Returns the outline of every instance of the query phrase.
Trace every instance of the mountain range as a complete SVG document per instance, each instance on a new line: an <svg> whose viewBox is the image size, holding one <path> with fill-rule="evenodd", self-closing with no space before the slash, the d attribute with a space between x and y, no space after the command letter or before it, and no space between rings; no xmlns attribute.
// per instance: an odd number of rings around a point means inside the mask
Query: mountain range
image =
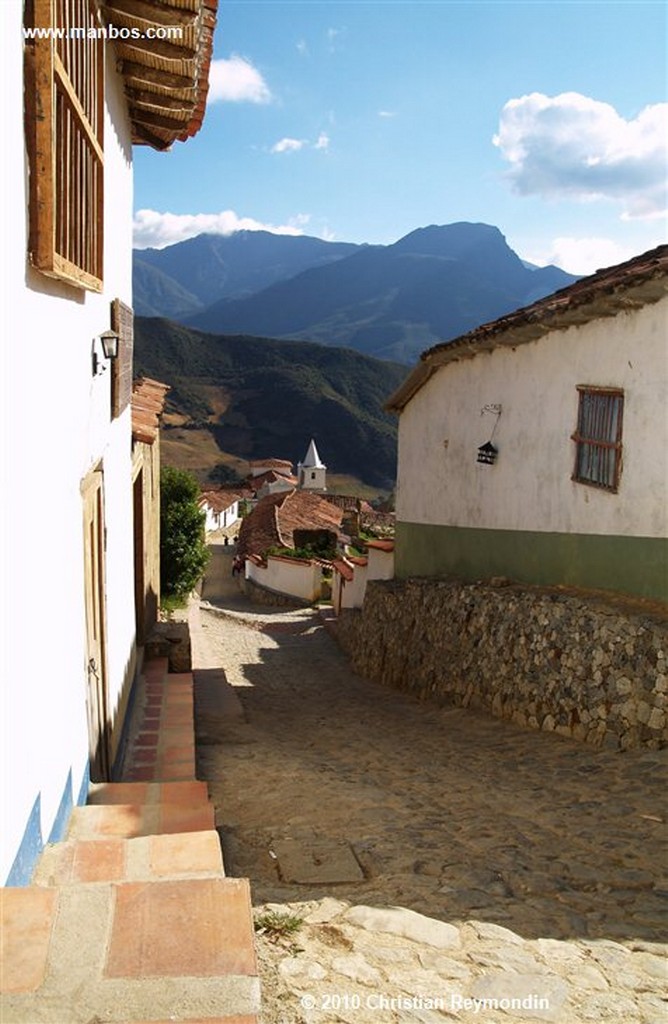
<svg viewBox="0 0 668 1024"><path fill-rule="evenodd" d="M324 241L309 237L242 231L229 236L202 235L161 250L135 250L134 273L135 311L141 315L161 315L207 332L312 341L327 346L344 346L381 359L410 364L427 347L452 338L573 283L577 278L553 266L537 268L523 262L509 246L498 228L488 225L462 222L448 225L419 228L391 245L359 245Z"/></svg>
<svg viewBox="0 0 668 1024"><path fill-rule="evenodd" d="M383 410L383 404L405 377L406 367L377 360L354 351L304 342L293 342L243 336L215 336L162 319L135 318L135 372L171 384L161 435L163 462L194 471L202 483L228 480L232 473L247 474L247 460L271 457L290 459L295 465L304 455L313 436L324 461L345 491L362 482L376 494L393 488L395 479L397 420Z"/></svg>

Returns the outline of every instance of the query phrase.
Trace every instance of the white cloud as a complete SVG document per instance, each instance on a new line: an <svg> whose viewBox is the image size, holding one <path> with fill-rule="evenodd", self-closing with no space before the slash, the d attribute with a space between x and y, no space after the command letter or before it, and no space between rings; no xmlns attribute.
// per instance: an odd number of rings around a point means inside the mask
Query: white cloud
<svg viewBox="0 0 668 1024"><path fill-rule="evenodd" d="M638 255L638 251L631 246L619 243L611 239L603 237L559 237L552 240L547 247L534 254L524 255L527 260L540 266L555 265L570 273L578 275L589 275L601 269L618 264Z"/></svg>
<svg viewBox="0 0 668 1024"><path fill-rule="evenodd" d="M207 102L240 102L267 103L272 99L271 93L260 72L247 59L234 54L228 59L212 60L209 76L210 85Z"/></svg>
<svg viewBox="0 0 668 1024"><path fill-rule="evenodd" d="M389 119L393 118L397 115L395 111L380 110L377 115L382 118Z"/></svg>
<svg viewBox="0 0 668 1024"><path fill-rule="evenodd" d="M304 39L300 39L296 44L296 48L299 53L303 56L307 56L309 53L308 45Z"/></svg>
<svg viewBox="0 0 668 1024"><path fill-rule="evenodd" d="M623 207L622 219L653 218L661 216L666 206L666 171L668 128L668 103L646 106L634 119L626 120L611 105L570 91L553 97L535 93L507 101L501 112L499 130L493 141L510 165L509 178L517 192L523 195L536 194L551 198L567 198L583 201L606 199L621 203Z"/></svg>
<svg viewBox="0 0 668 1024"><path fill-rule="evenodd" d="M148 209L142 209L135 214L133 226L133 243L135 248L142 249L150 247L160 249L203 233L228 235L241 230L262 230L285 235L301 235L310 218L307 214L298 214L285 225L275 225L264 223L248 217L241 217L231 210L227 210L216 213L182 214L163 213Z"/></svg>
<svg viewBox="0 0 668 1024"><path fill-rule="evenodd" d="M295 152L301 150L305 144L305 140L300 140L288 137L284 137L272 146L270 152L278 154L288 152Z"/></svg>
<svg viewBox="0 0 668 1024"><path fill-rule="evenodd" d="M328 134L322 131L315 142L311 142L305 139L298 139L287 137L280 140L271 147L269 152L273 154L279 154L289 152L297 152L308 146L318 150L327 151L330 144L330 138Z"/></svg>

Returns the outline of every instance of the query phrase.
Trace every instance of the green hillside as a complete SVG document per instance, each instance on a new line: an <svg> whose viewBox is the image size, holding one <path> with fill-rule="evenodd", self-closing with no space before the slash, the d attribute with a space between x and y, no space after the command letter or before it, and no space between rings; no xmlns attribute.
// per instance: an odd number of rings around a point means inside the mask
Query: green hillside
<svg viewBox="0 0 668 1024"><path fill-rule="evenodd" d="M135 374L143 374L172 385L163 434L168 449L171 433L179 431L179 443L194 442L220 452L220 460L280 457L297 461L303 457L312 436L330 472L354 476L370 486L392 488L396 471L396 420L384 412L381 406L406 375L405 367L371 358L349 350L303 342L290 342L242 336L218 336L199 332L163 319L135 319Z"/></svg>

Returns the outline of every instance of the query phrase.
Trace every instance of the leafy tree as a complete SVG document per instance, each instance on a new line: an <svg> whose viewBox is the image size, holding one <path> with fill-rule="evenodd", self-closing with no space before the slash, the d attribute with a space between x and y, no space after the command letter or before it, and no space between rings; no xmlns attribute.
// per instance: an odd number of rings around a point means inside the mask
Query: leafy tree
<svg viewBox="0 0 668 1024"><path fill-rule="evenodd" d="M217 464L208 472L208 478L212 483L233 485L243 483L243 479L233 467L223 462Z"/></svg>
<svg viewBox="0 0 668 1024"><path fill-rule="evenodd" d="M161 590L165 597L185 597L195 586L202 575L207 563L209 554L205 541L205 514L198 506L199 486L195 478L188 472L170 467L163 467L161 471L161 542L160 546L161 568Z"/></svg>

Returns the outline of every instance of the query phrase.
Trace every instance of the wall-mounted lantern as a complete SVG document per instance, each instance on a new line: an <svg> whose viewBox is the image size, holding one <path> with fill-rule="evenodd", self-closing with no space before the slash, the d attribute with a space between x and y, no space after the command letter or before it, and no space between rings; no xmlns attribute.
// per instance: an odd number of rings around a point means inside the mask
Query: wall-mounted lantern
<svg viewBox="0 0 668 1024"><path fill-rule="evenodd" d="M490 441L478 447L477 454L477 462L487 465L493 465L498 457L498 450L494 444Z"/></svg>
<svg viewBox="0 0 668 1024"><path fill-rule="evenodd" d="M96 337L93 342L92 359L92 367L93 377L105 371L106 367L100 356L97 343L99 341L104 359L108 362L117 358L119 349L119 337L118 333L112 330L106 330Z"/></svg>
<svg viewBox="0 0 668 1024"><path fill-rule="evenodd" d="M484 405L480 411L480 415L490 414L495 415L496 419L489 441L478 447L477 452L477 462L486 465L494 465L498 456L498 449L493 443L493 438L497 428L502 409L501 404L495 404Z"/></svg>

